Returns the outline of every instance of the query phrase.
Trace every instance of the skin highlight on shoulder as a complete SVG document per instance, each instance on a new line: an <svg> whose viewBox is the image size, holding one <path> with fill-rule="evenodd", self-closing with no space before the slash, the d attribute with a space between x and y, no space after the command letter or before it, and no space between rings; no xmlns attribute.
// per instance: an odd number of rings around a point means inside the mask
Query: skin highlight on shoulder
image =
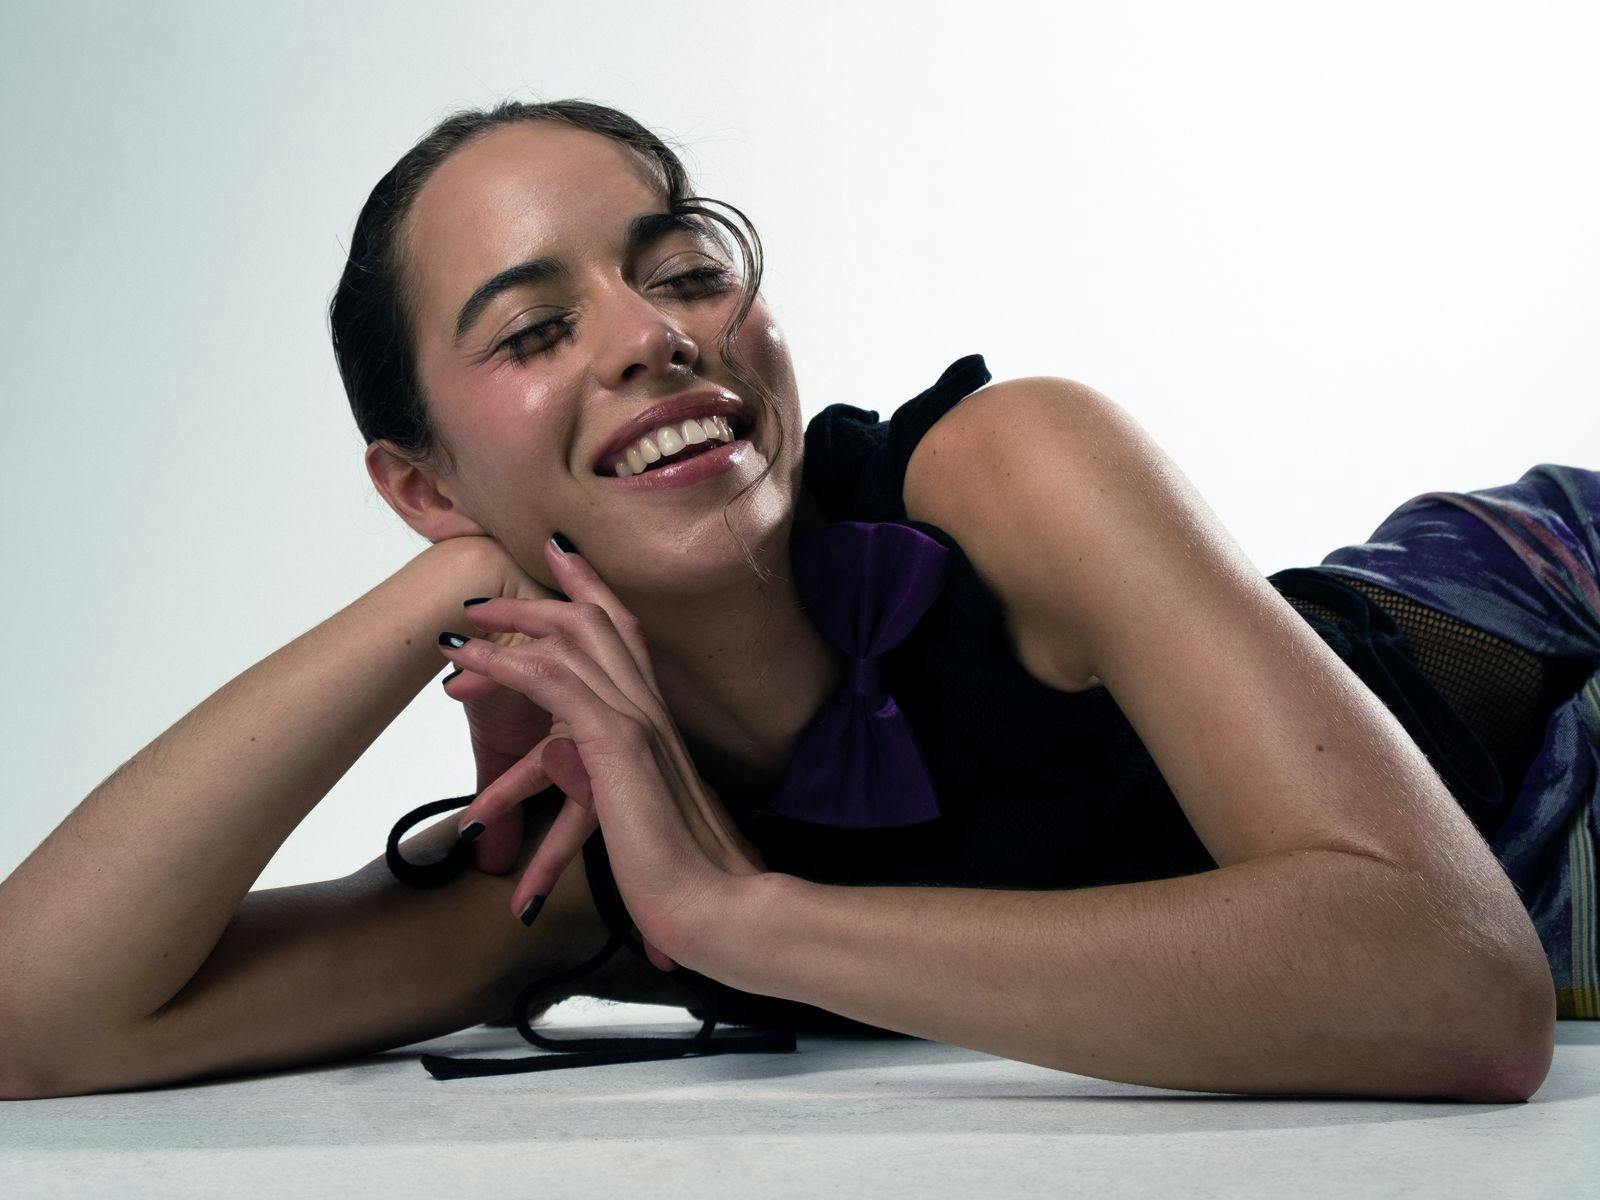
<svg viewBox="0 0 1600 1200"><path fill-rule="evenodd" d="M919 441L908 462L904 480L904 504L907 517L943 528L959 542L974 569L1006 609L1005 629L1020 665L1039 683L1062 692L1084 692L1103 685L1090 664L1087 649L1058 615L1027 604L1008 563L1032 565L1027 547L1017 543L1023 523L1006 519L1005 481L1019 452L1014 445L1023 431L1044 426L1026 413L1040 405L1056 408L1070 402L1081 385L1055 377L1028 377L993 383L972 393L942 415ZM1030 451L1039 470L1051 470L1047 438L1045 448Z"/></svg>

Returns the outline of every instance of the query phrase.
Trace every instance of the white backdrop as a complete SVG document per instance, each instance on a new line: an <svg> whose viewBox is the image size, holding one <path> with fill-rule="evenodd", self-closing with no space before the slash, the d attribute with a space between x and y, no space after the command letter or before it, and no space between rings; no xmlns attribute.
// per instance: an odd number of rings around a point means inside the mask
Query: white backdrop
<svg viewBox="0 0 1600 1200"><path fill-rule="evenodd" d="M964 353L983 352L996 378L1055 373L1089 383L1123 404L1173 455L1263 572L1316 563L1417 492L1508 483L1538 461L1600 468L1599 16L1588 3L1016 3L556 4L90 4L10 0L0 11L0 279L3 619L14 662L0 693L0 877L10 872L102 778L228 679L358 597L424 547L372 491L329 347L325 314L358 206L376 179L433 122L458 106L577 96L620 107L683 147L699 188L748 212L767 247L766 295L790 338L807 418L838 400L889 413ZM400 812L474 784L459 707L430 685L287 840L258 887L341 876L376 856Z"/></svg>

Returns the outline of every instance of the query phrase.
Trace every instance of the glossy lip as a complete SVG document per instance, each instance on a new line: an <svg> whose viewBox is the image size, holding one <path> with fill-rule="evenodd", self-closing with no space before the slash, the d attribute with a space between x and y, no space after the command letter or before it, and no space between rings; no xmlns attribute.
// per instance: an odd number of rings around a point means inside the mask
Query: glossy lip
<svg viewBox="0 0 1600 1200"><path fill-rule="evenodd" d="M622 425L591 459L591 470L602 477L617 478L605 468L607 460L614 455L619 455L643 436L664 425L680 422L688 417L721 416L734 428L736 437L748 427L747 408L742 399L731 392L716 388L705 388L685 393L645 410Z"/></svg>
<svg viewBox="0 0 1600 1200"><path fill-rule="evenodd" d="M730 471L744 461L753 449L752 442L747 438L738 438L714 450L701 452L693 457L635 475L626 476L604 475L599 476L619 486L641 491L681 488L699 483Z"/></svg>

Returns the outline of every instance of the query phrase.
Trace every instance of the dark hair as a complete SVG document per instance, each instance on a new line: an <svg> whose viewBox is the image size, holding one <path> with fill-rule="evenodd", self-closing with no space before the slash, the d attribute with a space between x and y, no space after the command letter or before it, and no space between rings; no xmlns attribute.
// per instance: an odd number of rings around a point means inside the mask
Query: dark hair
<svg viewBox="0 0 1600 1200"><path fill-rule="evenodd" d="M577 98L537 103L505 101L490 109L463 109L443 119L397 161L372 189L355 222L346 264L329 306L330 331L338 368L357 426L367 444L386 438L401 456L449 469L453 462L450 449L431 421L419 378L399 231L422 186L452 153L494 128L525 122L555 121L610 138L638 157L656 177L670 212L694 214L729 229L744 259L743 302L719 337L718 350L735 378L772 419L779 442L766 468L745 490L764 479L783 443L776 399L736 353L733 343L759 292L763 271L761 242L751 222L735 206L690 193L689 177L677 153L653 132L620 110ZM733 211L749 236L723 216L703 206L709 202ZM707 224L725 252L727 243ZM747 562L758 569L746 548Z"/></svg>

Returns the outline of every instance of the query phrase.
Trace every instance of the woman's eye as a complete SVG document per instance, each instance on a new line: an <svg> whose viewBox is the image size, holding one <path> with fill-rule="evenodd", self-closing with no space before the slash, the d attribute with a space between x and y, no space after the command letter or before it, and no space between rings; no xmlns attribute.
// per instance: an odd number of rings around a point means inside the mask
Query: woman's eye
<svg viewBox="0 0 1600 1200"><path fill-rule="evenodd" d="M539 345L533 344L540 336L543 331L553 326L560 326L563 331L569 331L571 326L569 315L562 316L541 322L507 338L501 345L513 362L520 364L549 350L559 343L560 339Z"/></svg>
<svg viewBox="0 0 1600 1200"><path fill-rule="evenodd" d="M731 272L720 266L711 266L698 268L665 280L661 286L666 286L691 281L704 285L709 284L724 285L732 279ZM712 290L722 290L718 287Z"/></svg>
<svg viewBox="0 0 1600 1200"><path fill-rule="evenodd" d="M571 314L564 314L536 324L504 340L498 349L505 349L511 361L520 364L554 349L572 329ZM695 269L664 280L658 287L673 288L677 285L691 284L704 289L701 296L687 298L694 299L719 293L730 287L734 275L722 266L709 266ZM553 330L557 335L552 340L543 341L546 330Z"/></svg>

